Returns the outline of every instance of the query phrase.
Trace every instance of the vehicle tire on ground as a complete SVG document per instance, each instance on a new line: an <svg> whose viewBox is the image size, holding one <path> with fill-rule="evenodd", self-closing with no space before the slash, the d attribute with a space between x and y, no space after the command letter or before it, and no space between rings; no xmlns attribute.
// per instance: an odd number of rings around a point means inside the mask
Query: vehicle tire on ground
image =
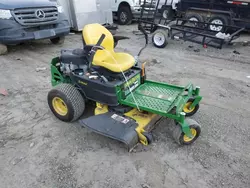
<svg viewBox="0 0 250 188"><path fill-rule="evenodd" d="M201 127L196 121L186 118L188 119L185 119L186 122L189 126L191 130L191 132L193 136L194 137L190 138L186 135L185 134L182 130L181 126L178 122L173 131L173 137L176 142L180 145L189 145L195 142L200 135L201 133Z"/></svg>
<svg viewBox="0 0 250 188"><path fill-rule="evenodd" d="M50 39L51 43L54 44L63 44L65 40L65 39L64 35L63 37L58 37Z"/></svg>
<svg viewBox="0 0 250 188"><path fill-rule="evenodd" d="M222 25L228 25L228 20L227 16L221 15L216 15L212 16L209 20L210 25L211 23L217 24L221 24L222 26L211 25L208 26L211 31L222 32L224 31L225 27Z"/></svg>
<svg viewBox="0 0 250 188"><path fill-rule="evenodd" d="M167 20L171 20L173 18L174 14L172 7L173 6L163 6L161 10L162 18L166 19Z"/></svg>
<svg viewBox="0 0 250 188"><path fill-rule="evenodd" d="M199 109L199 104L198 104L194 107L191 109L188 108L192 105L193 101L194 103L195 98L190 98L184 106L183 108L183 112L185 112L187 118L188 117L189 117L195 114Z"/></svg>
<svg viewBox="0 0 250 188"><path fill-rule="evenodd" d="M80 118L80 117L83 113L85 109L85 102L83 97L77 88L69 84L59 84L49 92L47 98L49 107L55 116L62 121L67 122L71 122L75 121Z"/></svg>
<svg viewBox="0 0 250 188"><path fill-rule="evenodd" d="M132 17L133 19L132 13L129 7L125 6L121 6L118 11L118 23L121 25L126 25L131 23L132 21Z"/></svg>
<svg viewBox="0 0 250 188"><path fill-rule="evenodd" d="M167 40L168 38L168 34L167 30L161 29L157 29L154 33L152 37L152 41L155 47L159 48L163 48L166 47L167 43L168 44Z"/></svg>
<svg viewBox="0 0 250 188"><path fill-rule="evenodd" d="M0 44L0 55L4 55L8 53L8 49L6 45L2 44Z"/></svg>
<svg viewBox="0 0 250 188"><path fill-rule="evenodd" d="M204 20L202 16L198 13L188 13L185 15L185 19L192 21L199 22L204 22ZM202 25L203 24L194 23L190 22L189 24L194 25L196 27L198 27Z"/></svg>

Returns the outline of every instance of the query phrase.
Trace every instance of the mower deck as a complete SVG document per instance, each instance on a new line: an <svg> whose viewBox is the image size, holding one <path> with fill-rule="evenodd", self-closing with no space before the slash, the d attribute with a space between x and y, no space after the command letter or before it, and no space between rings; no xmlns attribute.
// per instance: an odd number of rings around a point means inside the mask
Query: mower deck
<svg viewBox="0 0 250 188"><path fill-rule="evenodd" d="M137 124L136 122L112 112L107 112L109 113L106 113L90 117L89 118L80 120L80 124L85 127L86 127L95 132L102 135L119 141L122 142L127 145L129 152L138 142L138 138L136 130Z"/></svg>
<svg viewBox="0 0 250 188"><path fill-rule="evenodd" d="M162 118L154 114L140 112L136 109L134 109L124 114L113 112L108 112L90 117L85 119L81 119L79 122L82 126L88 128L94 132L113 139L120 141L126 145L129 152L140 142L143 136L141 132L151 132L155 126L160 120Z"/></svg>

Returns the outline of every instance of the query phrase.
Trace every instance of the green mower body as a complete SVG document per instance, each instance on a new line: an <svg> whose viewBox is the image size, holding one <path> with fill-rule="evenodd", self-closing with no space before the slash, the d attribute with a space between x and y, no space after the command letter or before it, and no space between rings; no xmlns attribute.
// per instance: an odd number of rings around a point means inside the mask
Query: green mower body
<svg viewBox="0 0 250 188"><path fill-rule="evenodd" d="M151 142L149 134L153 126L151 122L157 122L164 117L173 119L177 125L175 139L179 144L189 144L193 142L192 137L192 129L189 124L190 120L186 121L185 117L190 116L197 112L202 97L199 95L200 91L200 87L195 87L191 84L184 86L178 86L165 83L151 81L145 79L146 76L142 74L144 72L142 68L136 66L131 68L126 74L126 80L120 75L116 75L117 77L113 81L105 82L101 78L97 79L88 73L84 73L76 69L76 71L72 71L67 75L61 71L61 61L62 57L55 57L51 63L51 82L53 87L59 87L64 84L70 85L80 93L83 100L86 101L92 101L107 106L108 110L103 113L95 114L89 118L81 119L80 123L84 126L93 130L93 131L103 135L120 141L125 143L130 151L134 148L136 144L140 142L139 134L135 129L139 127L139 132L143 132L147 139L147 143L141 142L145 145L147 145ZM139 113L154 114L148 123L151 126L145 125L139 126L141 120L134 120L125 114L134 109L138 109ZM120 122L132 121L134 122L127 129L127 125ZM71 121L79 119L82 113L77 117L66 120L64 121ZM190 142L183 142L184 136L190 138ZM199 126L195 133L199 136L200 132L200 128ZM197 127L198 123L191 121L192 125ZM119 124L113 124L111 123L117 120ZM60 116L56 116L62 120ZM147 127L147 131L145 131L145 127ZM110 131L110 127L114 132ZM84 111L86 107L84 106ZM185 112L185 107L187 111Z"/></svg>
<svg viewBox="0 0 250 188"><path fill-rule="evenodd" d="M194 87L192 83L185 86L179 86L147 80L145 72L145 63L140 68L135 58L128 54L115 52L113 48L114 44L114 40L110 32L100 25L96 24L86 25L83 31L83 37L85 45L83 49L67 50L62 50L60 57L52 58L51 67L51 80L53 88L48 94L48 103L51 110L56 117L62 121L67 122L72 122L78 120L81 125L88 128L97 133L124 143L128 146L129 152L139 143L146 145L150 144L153 140L151 132L155 126L159 123L162 118L170 118L174 120L175 124L173 135L176 142L181 145L188 145L193 143L199 136L201 132L200 125L195 121L186 117L194 115L198 110L201 99L199 87ZM90 117L81 118L84 113L93 102L96 108Z"/></svg>

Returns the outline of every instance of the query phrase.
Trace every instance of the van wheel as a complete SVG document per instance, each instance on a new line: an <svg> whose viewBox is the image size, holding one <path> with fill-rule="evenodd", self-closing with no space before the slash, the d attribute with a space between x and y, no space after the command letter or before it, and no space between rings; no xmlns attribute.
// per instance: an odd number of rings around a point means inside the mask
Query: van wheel
<svg viewBox="0 0 250 188"><path fill-rule="evenodd" d="M131 23L132 21L132 13L129 7L123 6L119 8L118 13L118 21L120 25L126 25Z"/></svg>
<svg viewBox="0 0 250 188"><path fill-rule="evenodd" d="M63 44L65 40L65 37L56 37L58 38L54 38L50 39L51 43L54 44Z"/></svg>
<svg viewBox="0 0 250 188"><path fill-rule="evenodd" d="M8 49L6 45L2 44L0 44L0 55L6 55L8 53Z"/></svg>
<svg viewBox="0 0 250 188"><path fill-rule="evenodd" d="M220 15L214 15L216 16L212 16L210 20L209 21L209 22L211 25L209 25L209 29L212 31L221 32L223 32L225 28L224 25L228 25L228 18L226 16ZM220 24L221 26L212 25L213 24Z"/></svg>

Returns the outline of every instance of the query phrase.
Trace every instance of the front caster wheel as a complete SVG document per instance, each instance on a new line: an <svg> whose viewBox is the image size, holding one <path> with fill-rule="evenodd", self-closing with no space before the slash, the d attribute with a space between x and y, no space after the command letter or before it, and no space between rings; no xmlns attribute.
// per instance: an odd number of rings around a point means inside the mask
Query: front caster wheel
<svg viewBox="0 0 250 188"><path fill-rule="evenodd" d="M186 122L189 126L192 136L191 138L186 135L185 134L182 130L182 128L180 124L177 124L173 132L173 137L178 144L181 145L189 145L196 141L199 136L200 136L201 130L201 126L195 121L191 119L185 119Z"/></svg>
<svg viewBox="0 0 250 188"><path fill-rule="evenodd" d="M192 108L190 108L190 107L195 100L194 98L190 98L184 106L183 108L183 112L187 113L186 114L186 117L189 117L195 114L199 109L199 104L198 104Z"/></svg>

